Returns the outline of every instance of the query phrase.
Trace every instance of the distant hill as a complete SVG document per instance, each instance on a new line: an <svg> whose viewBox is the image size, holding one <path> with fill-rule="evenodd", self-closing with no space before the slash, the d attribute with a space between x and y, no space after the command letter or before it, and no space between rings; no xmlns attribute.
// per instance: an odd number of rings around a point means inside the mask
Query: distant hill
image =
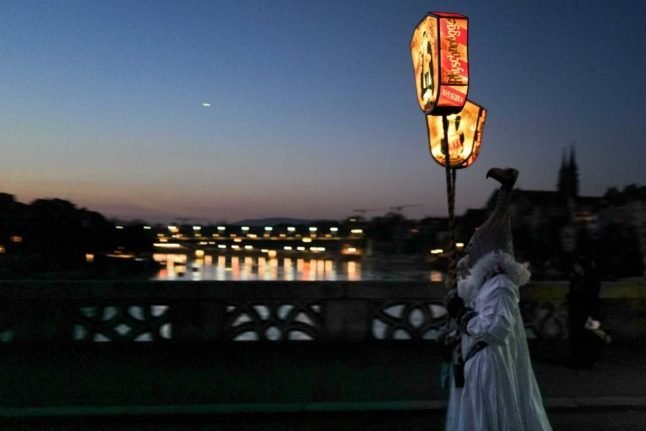
<svg viewBox="0 0 646 431"><path fill-rule="evenodd" d="M314 223L314 220L279 217L269 217L271 218L251 219L245 219L231 224L235 225L258 226L271 226L284 224L295 225L303 225L310 224Z"/></svg>

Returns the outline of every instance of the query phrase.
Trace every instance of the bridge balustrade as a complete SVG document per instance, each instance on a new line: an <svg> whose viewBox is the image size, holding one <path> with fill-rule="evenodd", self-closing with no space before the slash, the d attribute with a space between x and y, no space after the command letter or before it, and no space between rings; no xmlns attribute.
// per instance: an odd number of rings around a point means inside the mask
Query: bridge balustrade
<svg viewBox="0 0 646 431"><path fill-rule="evenodd" d="M350 406L400 405L404 401L445 399L447 394L440 384L440 359L437 341L447 316L442 303L444 288L438 283L396 282L258 282L4 281L0 283L0 378L4 390L0 392L0 407L6 416L32 414L76 415L121 412L140 414L144 405L155 412L194 411L197 405L210 411L260 411L285 408L301 411L306 406L325 407L338 412ZM567 337L566 282L533 283L521 289L521 307L528 336L549 346ZM612 336L637 338L646 335L646 282L640 281L605 283L601 294L606 315L604 325L614 331Z"/></svg>

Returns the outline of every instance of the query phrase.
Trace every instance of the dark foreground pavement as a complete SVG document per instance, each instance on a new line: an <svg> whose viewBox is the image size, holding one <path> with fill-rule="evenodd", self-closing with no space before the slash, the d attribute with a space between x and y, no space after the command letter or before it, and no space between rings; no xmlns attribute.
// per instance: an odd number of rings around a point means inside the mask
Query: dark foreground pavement
<svg viewBox="0 0 646 431"><path fill-rule="evenodd" d="M63 420L61 419L6 423L0 429L14 430L91 431L105 430L116 431L183 431L187 430L204 431L337 431L349 430L382 431L418 431L443 430L444 420L442 412L438 411L419 412L330 414L252 415L187 417L177 416L166 417L106 418ZM636 431L646 429L646 410L633 410L629 409L609 410L604 409L600 411L581 411L577 410L549 412L550 420L555 431L608 431L631 430Z"/></svg>
<svg viewBox="0 0 646 431"><path fill-rule="evenodd" d="M117 430L121 431L142 430L300 430L304 431L333 430L443 430L445 398L438 392L434 399L330 403L267 403L259 405L231 404L205 404L162 406L113 406L106 408L87 407L39 409L33 411L17 408L0 408L0 429L15 430ZM601 360L592 367L583 369L571 369L565 366L567 345L563 344L544 344L531 346L535 370L553 428L557 430L646 430L646 343L618 341L606 347Z"/></svg>

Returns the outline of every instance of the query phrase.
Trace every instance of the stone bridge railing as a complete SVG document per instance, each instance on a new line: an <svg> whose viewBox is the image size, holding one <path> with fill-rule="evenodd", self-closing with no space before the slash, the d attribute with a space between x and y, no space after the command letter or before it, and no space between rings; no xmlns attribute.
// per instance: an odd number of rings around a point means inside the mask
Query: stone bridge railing
<svg viewBox="0 0 646 431"><path fill-rule="evenodd" d="M61 281L54 282L0 281L0 342L8 343L15 342L127 342L131 341L180 342L287 341L343 342L361 342L375 340L435 340L446 318L446 311L442 305L443 287L437 283L393 282L155 282ZM521 306L529 338L561 339L567 337L567 314L565 304L566 282L532 283L521 289ZM646 332L646 322L628 318L631 310L639 311L646 294L646 286L641 282L606 284L601 294L611 315L610 321L622 322L621 327L634 335Z"/></svg>
<svg viewBox="0 0 646 431"><path fill-rule="evenodd" d="M447 313L442 305L442 286L415 283L347 282L68 282L0 282L0 342L125 342L134 341L179 342L285 341L348 342L401 339L423 340L436 338Z"/></svg>
<svg viewBox="0 0 646 431"><path fill-rule="evenodd" d="M443 288L438 284L402 282L84 282L0 281L0 382L0 419L33 415L136 414L164 411L191 412L208 407L212 411L262 411L261 407L314 405L340 411L349 406L389 403L391 409L407 400L435 400L447 397L440 384L440 360L435 340L447 316L442 304ZM566 283L537 283L521 288L521 306L529 338L560 340L567 336ZM605 284L602 291L607 326L616 338L646 336L646 284L640 281Z"/></svg>

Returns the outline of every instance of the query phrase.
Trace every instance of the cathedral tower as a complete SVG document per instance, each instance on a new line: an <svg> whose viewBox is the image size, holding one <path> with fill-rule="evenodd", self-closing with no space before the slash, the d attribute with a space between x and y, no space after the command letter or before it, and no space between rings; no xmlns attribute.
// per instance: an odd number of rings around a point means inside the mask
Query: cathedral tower
<svg viewBox="0 0 646 431"><path fill-rule="evenodd" d="M575 147L571 145L570 149L569 160L567 160L566 150L563 151L562 162L559 172L559 176L557 188L561 195L568 198L572 197L576 198L578 196L579 188L578 168L575 156Z"/></svg>

